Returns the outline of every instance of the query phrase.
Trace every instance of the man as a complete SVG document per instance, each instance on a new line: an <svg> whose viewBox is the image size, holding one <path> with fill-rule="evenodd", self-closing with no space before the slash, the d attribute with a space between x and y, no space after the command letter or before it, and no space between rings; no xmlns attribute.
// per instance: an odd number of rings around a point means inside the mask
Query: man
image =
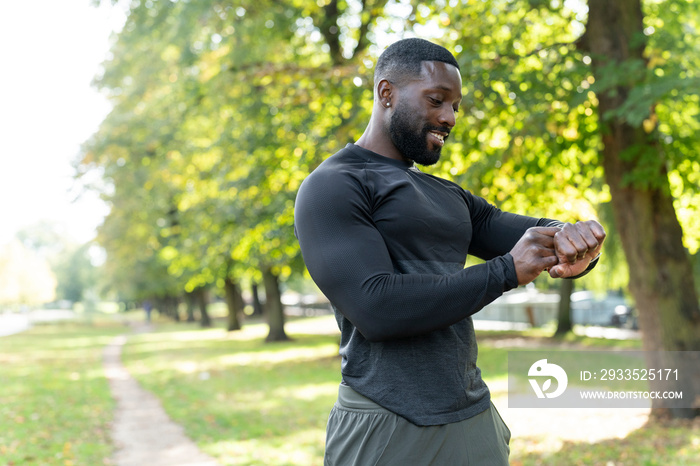
<svg viewBox="0 0 700 466"><path fill-rule="evenodd" d="M367 129L355 144L350 144L322 163L301 185L296 202L295 229L310 274L332 303L341 332L342 379L339 396L328 420L325 463L329 465L508 465L510 433L496 411L476 363L477 349L471 315L510 289L527 284L548 268L551 277L573 277L586 272L598 256L606 233L596 221L568 224L504 213L455 184L419 171L414 164L434 165L454 124L462 97L460 67L450 51L422 39L405 39L392 45L380 56L375 71L374 107ZM484 263L465 268L467 253L485 259Z"/></svg>

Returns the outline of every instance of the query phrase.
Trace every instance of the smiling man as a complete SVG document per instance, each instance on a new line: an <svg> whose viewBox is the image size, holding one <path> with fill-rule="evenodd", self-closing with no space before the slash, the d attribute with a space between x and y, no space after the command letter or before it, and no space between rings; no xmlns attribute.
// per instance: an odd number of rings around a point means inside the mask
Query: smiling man
<svg viewBox="0 0 700 466"><path fill-rule="evenodd" d="M341 381L338 398L328 420L325 465L508 465L510 433L490 400L490 395L477 364L477 347L471 315L512 288L529 283L547 268L552 277L576 277L593 268L605 237L604 229L594 220L573 225L503 212L453 183L424 173L414 166L435 164L454 125L462 97L460 67L452 54L443 47L421 39L406 39L389 46L380 57L375 70L374 107L368 126L360 138L324 161L302 184L296 200L295 229L309 273L332 303L341 333ZM468 253L486 262L465 268Z"/></svg>

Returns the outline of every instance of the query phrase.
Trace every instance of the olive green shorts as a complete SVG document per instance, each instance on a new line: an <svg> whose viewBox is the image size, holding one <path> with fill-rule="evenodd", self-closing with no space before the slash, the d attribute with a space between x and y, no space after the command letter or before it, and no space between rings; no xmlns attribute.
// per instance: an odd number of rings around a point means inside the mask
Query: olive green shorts
<svg viewBox="0 0 700 466"><path fill-rule="evenodd" d="M332 409L328 420L325 457L324 464L328 466L373 466L385 465L408 466L464 466L508 466L510 432L491 402L489 409L473 417L457 423L425 427L417 426L378 405L345 385L341 385L337 402Z"/></svg>

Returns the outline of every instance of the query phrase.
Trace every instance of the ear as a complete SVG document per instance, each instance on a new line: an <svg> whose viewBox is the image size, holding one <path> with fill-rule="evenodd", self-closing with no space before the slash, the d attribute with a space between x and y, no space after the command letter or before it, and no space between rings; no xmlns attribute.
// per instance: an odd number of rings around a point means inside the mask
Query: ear
<svg viewBox="0 0 700 466"><path fill-rule="evenodd" d="M394 87L388 80L382 79L377 86L377 92L378 100L379 104L383 107L391 107Z"/></svg>

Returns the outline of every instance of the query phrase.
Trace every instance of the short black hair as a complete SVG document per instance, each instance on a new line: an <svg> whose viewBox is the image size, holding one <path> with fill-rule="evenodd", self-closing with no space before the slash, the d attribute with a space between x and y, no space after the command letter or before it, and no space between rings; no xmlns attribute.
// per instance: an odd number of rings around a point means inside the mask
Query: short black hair
<svg viewBox="0 0 700 466"><path fill-rule="evenodd" d="M406 79L413 78L421 74L423 61L437 61L446 63L454 66L459 70L459 65L452 53L443 47L423 39L415 38L410 38L397 41L391 45L380 55L375 69L374 78L375 86L382 78L399 85Z"/></svg>

